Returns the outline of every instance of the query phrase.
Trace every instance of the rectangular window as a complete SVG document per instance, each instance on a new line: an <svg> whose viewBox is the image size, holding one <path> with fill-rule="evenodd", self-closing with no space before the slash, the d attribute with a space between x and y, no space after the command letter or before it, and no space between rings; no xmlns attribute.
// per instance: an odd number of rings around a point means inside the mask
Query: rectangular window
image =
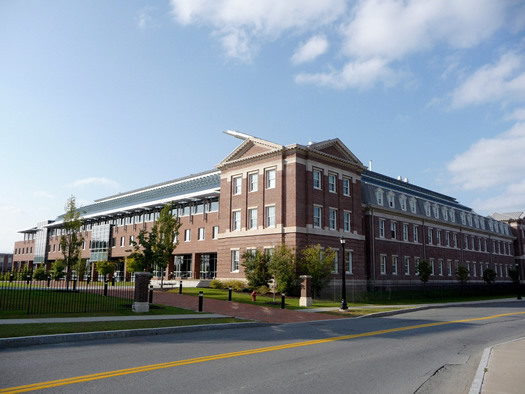
<svg viewBox="0 0 525 394"><path fill-rule="evenodd" d="M447 262L447 274L448 276L452 276L452 263L449 259Z"/></svg>
<svg viewBox="0 0 525 394"><path fill-rule="evenodd" d="M377 193L376 194L377 204L382 206L383 204L383 192L380 190L379 190L375 192Z"/></svg>
<svg viewBox="0 0 525 394"><path fill-rule="evenodd" d="M450 245L450 233L448 232L446 232L446 246L449 247Z"/></svg>
<svg viewBox="0 0 525 394"><path fill-rule="evenodd" d="M275 188L276 186L276 173L275 169L271 169L266 171L266 188L268 189Z"/></svg>
<svg viewBox="0 0 525 394"><path fill-rule="evenodd" d="M439 266L439 275L442 276L443 274L443 260L441 259L440 258L438 262Z"/></svg>
<svg viewBox="0 0 525 394"><path fill-rule="evenodd" d="M384 238L385 236L385 220L381 219L379 219L379 236L380 238Z"/></svg>
<svg viewBox="0 0 525 394"><path fill-rule="evenodd" d="M429 228L428 231L428 244L432 244L433 240L432 239L432 229Z"/></svg>
<svg viewBox="0 0 525 394"><path fill-rule="evenodd" d="M386 273L386 255L380 255L380 271L382 275L385 275Z"/></svg>
<svg viewBox="0 0 525 394"><path fill-rule="evenodd" d="M344 212L344 231L346 232L350 232L351 230L351 216L350 212Z"/></svg>
<svg viewBox="0 0 525 394"><path fill-rule="evenodd" d="M396 239L396 232L397 226L396 222L391 222L391 239Z"/></svg>
<svg viewBox="0 0 525 394"><path fill-rule="evenodd" d="M321 171L317 170L313 170L313 187L316 189L321 189Z"/></svg>
<svg viewBox="0 0 525 394"><path fill-rule="evenodd" d="M457 248L457 235L455 232L453 235L453 247L456 248Z"/></svg>
<svg viewBox="0 0 525 394"><path fill-rule="evenodd" d="M330 174L329 173L328 178L329 191L335 193L336 191L336 175L332 174Z"/></svg>
<svg viewBox="0 0 525 394"><path fill-rule="evenodd" d="M400 198L400 206L403 211L406 211L406 198Z"/></svg>
<svg viewBox="0 0 525 394"><path fill-rule="evenodd" d="M206 228L202 227L198 229L198 240L204 240L205 238L205 229Z"/></svg>
<svg viewBox="0 0 525 394"><path fill-rule="evenodd" d="M241 212L239 211L235 211L233 212L232 229L234 231L239 231L241 228Z"/></svg>
<svg viewBox="0 0 525 394"><path fill-rule="evenodd" d="M256 229L257 227L257 209L255 208L251 209L249 209L249 228L252 229Z"/></svg>
<svg viewBox="0 0 525 394"><path fill-rule="evenodd" d="M238 250L232 250L231 253L231 272L238 272L239 270L239 263L240 251Z"/></svg>
<svg viewBox="0 0 525 394"><path fill-rule="evenodd" d="M125 245L125 237L121 237L120 242L120 247L124 247Z"/></svg>
<svg viewBox="0 0 525 394"><path fill-rule="evenodd" d="M212 232L212 237L213 239L217 239L218 238L219 230L219 226L214 226Z"/></svg>
<svg viewBox="0 0 525 394"><path fill-rule="evenodd" d="M258 173L252 173L250 174L249 175L249 190L250 192L254 192L258 190Z"/></svg>
<svg viewBox="0 0 525 394"><path fill-rule="evenodd" d="M343 194L346 196L350 196L350 184L351 180L348 178L343 178Z"/></svg>
<svg viewBox="0 0 525 394"><path fill-rule="evenodd" d="M337 211L333 209L330 209L329 212L329 228L332 230L336 230L336 223Z"/></svg>
<svg viewBox="0 0 525 394"><path fill-rule="evenodd" d="M404 223L403 226L403 239L404 241L408 241L409 236L408 233L409 231L408 224Z"/></svg>
<svg viewBox="0 0 525 394"><path fill-rule="evenodd" d="M238 176L233 178L233 194L236 195L241 194L242 188L242 177L240 176Z"/></svg>
<svg viewBox="0 0 525 394"><path fill-rule="evenodd" d="M111 242L111 246L114 247L116 247L116 237L113 237Z"/></svg>
<svg viewBox="0 0 525 394"><path fill-rule="evenodd" d="M415 225L413 227L413 234L414 242L418 242L419 240L418 231L418 227L419 226Z"/></svg>
<svg viewBox="0 0 525 394"><path fill-rule="evenodd" d="M184 241L186 242L190 242L191 240L191 229L186 229L184 235Z"/></svg>
<svg viewBox="0 0 525 394"><path fill-rule="evenodd" d="M419 257L415 257L414 259L415 265L415 275L419 275L419 264L420 260Z"/></svg>
<svg viewBox="0 0 525 394"><path fill-rule="evenodd" d="M275 227L275 206L269 206L267 207L266 208L266 227Z"/></svg>
<svg viewBox="0 0 525 394"><path fill-rule="evenodd" d="M134 240L134 236L132 234L129 238L129 245L133 245Z"/></svg>
<svg viewBox="0 0 525 394"><path fill-rule="evenodd" d="M321 207L315 206L314 205L313 220L313 226L316 228L321 228L322 223L321 218L322 211Z"/></svg>
<svg viewBox="0 0 525 394"><path fill-rule="evenodd" d="M388 200L389 207L394 208L395 208L395 204L394 195L393 193L389 193L387 196L387 200Z"/></svg>
<svg viewBox="0 0 525 394"><path fill-rule="evenodd" d="M440 230L436 230L436 234L437 244L440 245L441 245L441 232Z"/></svg>
<svg viewBox="0 0 525 394"><path fill-rule="evenodd" d="M338 258L339 254L337 250L334 250L334 267L332 273L338 273Z"/></svg>
<svg viewBox="0 0 525 394"><path fill-rule="evenodd" d="M410 275L410 257L405 257L404 265L405 271L405 275Z"/></svg>
<svg viewBox="0 0 525 394"><path fill-rule="evenodd" d="M430 259L431 271L431 275L434 275L435 273L435 261L434 259Z"/></svg>
<svg viewBox="0 0 525 394"><path fill-rule="evenodd" d="M392 274L397 275L398 271L398 257L396 256L392 256Z"/></svg>
<svg viewBox="0 0 525 394"><path fill-rule="evenodd" d="M353 272L353 256L352 251L346 251L345 254L346 254L345 259L346 274L352 274Z"/></svg>

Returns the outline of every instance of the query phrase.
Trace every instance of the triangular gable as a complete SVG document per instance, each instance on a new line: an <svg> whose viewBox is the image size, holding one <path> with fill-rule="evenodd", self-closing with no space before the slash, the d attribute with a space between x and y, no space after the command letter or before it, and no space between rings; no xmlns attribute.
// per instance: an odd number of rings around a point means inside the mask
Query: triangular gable
<svg viewBox="0 0 525 394"><path fill-rule="evenodd" d="M231 162L252 157L261 155L266 153L270 153L276 151L281 151L284 146L277 144L251 136L248 136L240 145L223 160L219 164L217 167L219 167Z"/></svg>
<svg viewBox="0 0 525 394"><path fill-rule="evenodd" d="M337 138L329 140L311 144L307 147L312 150L342 159L363 167L363 163Z"/></svg>

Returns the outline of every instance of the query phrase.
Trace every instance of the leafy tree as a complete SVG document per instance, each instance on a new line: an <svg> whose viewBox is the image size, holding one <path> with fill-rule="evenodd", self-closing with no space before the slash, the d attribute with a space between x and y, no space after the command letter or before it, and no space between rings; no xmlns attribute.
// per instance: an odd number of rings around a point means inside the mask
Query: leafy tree
<svg viewBox="0 0 525 394"><path fill-rule="evenodd" d="M335 252L331 249L324 249L318 244L316 245L311 245L302 250L301 257L301 270L304 274L312 276L311 283L313 296L317 295L319 296L322 289L329 283L333 270L335 258Z"/></svg>
<svg viewBox="0 0 525 394"><path fill-rule="evenodd" d="M494 283L497 275L495 271L489 268L488 268L483 271L483 277L484 281L488 284Z"/></svg>
<svg viewBox="0 0 525 394"><path fill-rule="evenodd" d="M65 269L65 265L63 261L59 259L54 262L51 267L51 274L53 279L56 280L62 279L65 275L64 271Z"/></svg>
<svg viewBox="0 0 525 394"><path fill-rule="evenodd" d="M456 278L462 285L466 283L469 279L469 271L466 267L462 266L459 266L456 271L455 274Z"/></svg>
<svg viewBox="0 0 525 394"><path fill-rule="evenodd" d="M81 280L83 279L88 269L87 259L81 258L80 257L75 266L76 267L74 267L77 273L78 278Z"/></svg>
<svg viewBox="0 0 525 394"><path fill-rule="evenodd" d="M512 268L508 270L508 273L511 278L513 282L513 283L517 284L519 280L519 273L517 269L513 268Z"/></svg>
<svg viewBox="0 0 525 394"><path fill-rule="evenodd" d="M108 280L107 279L107 275L113 274L116 268L116 266L114 262L105 261L101 261L96 263L98 272L104 276L104 281Z"/></svg>
<svg viewBox="0 0 525 394"><path fill-rule="evenodd" d="M253 289L257 289L263 286L267 286L272 276L269 272L268 267L268 257L257 249L255 251L249 251L245 252L242 256L243 261L241 264L244 268L246 278L248 282L248 286Z"/></svg>
<svg viewBox="0 0 525 394"><path fill-rule="evenodd" d="M425 260L419 262L418 269L418 275L421 281L425 284L427 283L429 279L432 272L432 270L431 266L429 262Z"/></svg>
<svg viewBox="0 0 525 394"><path fill-rule="evenodd" d="M67 271L66 282L66 288L69 288L69 283L72 269L78 262L81 257L81 249L84 239L80 230L83 223L80 213L76 207L75 197L71 196L67 201L65 205L65 212L63 220L63 224L64 232L60 239L61 248L64 258L63 260Z"/></svg>
<svg viewBox="0 0 525 394"><path fill-rule="evenodd" d="M33 271L33 278L36 280L45 280L47 279L47 275L46 271L44 267L40 267Z"/></svg>
<svg viewBox="0 0 525 394"><path fill-rule="evenodd" d="M295 250L290 248L285 244L281 244L280 246L275 248L268 262L268 269L271 276L275 281L275 290L278 292L291 294L298 283L298 276L296 270L296 255Z"/></svg>
<svg viewBox="0 0 525 394"><path fill-rule="evenodd" d="M130 255L135 272L140 271L146 271L151 272L155 266L163 270L167 267L171 258L172 254L178 243L175 240L179 233L178 231L181 225L179 218L172 215L173 203L168 203L163 207L157 220L150 231L144 229L140 231L137 237L139 241L132 241L133 251Z"/></svg>

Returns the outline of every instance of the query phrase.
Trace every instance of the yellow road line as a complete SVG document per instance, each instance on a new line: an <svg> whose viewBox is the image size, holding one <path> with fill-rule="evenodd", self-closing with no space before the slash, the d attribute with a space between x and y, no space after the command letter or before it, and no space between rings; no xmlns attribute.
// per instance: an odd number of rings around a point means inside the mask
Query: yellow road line
<svg viewBox="0 0 525 394"><path fill-rule="evenodd" d="M501 314L484 317L458 320L447 322L437 322L375 331L366 333L346 335L342 336L300 342L241 351L214 355L143 366L99 373L57 380L1 389L0 393L18 393L49 388L102 379L174 367L223 359L281 350L326 343L343 340L374 336L391 333L444 325L485 320L521 314L525 314L525 312L514 312L512 313Z"/></svg>

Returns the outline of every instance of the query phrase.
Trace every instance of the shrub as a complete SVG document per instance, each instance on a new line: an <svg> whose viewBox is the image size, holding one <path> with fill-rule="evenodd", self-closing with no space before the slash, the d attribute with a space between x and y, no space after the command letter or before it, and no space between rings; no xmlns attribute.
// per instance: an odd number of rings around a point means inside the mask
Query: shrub
<svg viewBox="0 0 525 394"><path fill-rule="evenodd" d="M51 273L54 280L58 280L64 277L65 275L64 271L65 269L65 265L63 261L64 260L56 260L52 265L52 271Z"/></svg>
<svg viewBox="0 0 525 394"><path fill-rule="evenodd" d="M484 270L483 274L483 278L486 283L490 284L495 282L496 278L497 275L495 271L489 268L488 268Z"/></svg>
<svg viewBox="0 0 525 394"><path fill-rule="evenodd" d="M46 280L48 275L47 276L46 270L42 267L40 267L36 269L33 274L33 278L36 280Z"/></svg>
<svg viewBox="0 0 525 394"><path fill-rule="evenodd" d="M224 282L223 281L224 287L224 288L228 288L231 286L233 290L238 292L242 291L245 287L245 282L241 280L228 280Z"/></svg>
<svg viewBox="0 0 525 394"><path fill-rule="evenodd" d="M264 295L270 293L270 290L268 286L260 286L256 289L256 293L262 295Z"/></svg>
<svg viewBox="0 0 525 394"><path fill-rule="evenodd" d="M223 289L224 287L224 285L222 281L218 279L213 279L210 283L210 288L215 289Z"/></svg>

